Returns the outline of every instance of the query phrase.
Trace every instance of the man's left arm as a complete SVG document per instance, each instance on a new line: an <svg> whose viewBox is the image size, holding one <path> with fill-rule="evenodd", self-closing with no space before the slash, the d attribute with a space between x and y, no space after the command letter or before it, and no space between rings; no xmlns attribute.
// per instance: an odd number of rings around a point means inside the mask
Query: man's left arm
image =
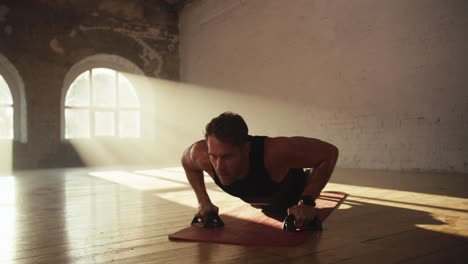
<svg viewBox="0 0 468 264"><path fill-rule="evenodd" d="M291 168L311 168L312 170L305 187L304 195L309 195L316 199L329 180L337 162L339 151L337 147L324 141L318 139L303 137L280 137L269 140L265 150L268 157L268 161L272 170L287 170Z"/></svg>
<svg viewBox="0 0 468 264"><path fill-rule="evenodd" d="M302 137L293 137L289 138L283 137L281 138L273 138L268 151L272 158L270 161L283 168L312 168L311 173L307 178L306 185L302 195L310 198L311 202L315 201L328 182L330 178L338 159L339 152L337 147L329 143L317 139ZM296 225L300 228L308 224L315 216L315 209L312 205L303 204L301 201L298 205L291 207L287 213L295 216Z"/></svg>
<svg viewBox="0 0 468 264"><path fill-rule="evenodd" d="M312 168L309 176L308 174L306 185L302 196L310 196L314 201L319 197L320 193L324 188L330 179L336 165L339 153L337 148L331 144L326 151L325 150L326 155L316 166Z"/></svg>

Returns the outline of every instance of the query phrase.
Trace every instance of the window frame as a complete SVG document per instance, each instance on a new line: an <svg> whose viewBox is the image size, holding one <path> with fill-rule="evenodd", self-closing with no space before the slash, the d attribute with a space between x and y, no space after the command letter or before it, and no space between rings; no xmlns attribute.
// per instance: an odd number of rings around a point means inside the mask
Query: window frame
<svg viewBox="0 0 468 264"><path fill-rule="evenodd" d="M120 131L118 125L115 125L116 130L114 136L96 136L94 132L95 125L94 120L94 113L99 112L97 109L106 109L102 107L95 108L92 103L87 107L77 107L69 108L65 106L65 101L68 90L75 79L81 74L88 71L91 75L91 70L97 68L107 68L119 72L123 72L140 75L144 76L143 71L134 64L126 59L116 55L100 54L85 58L73 66L66 75L63 83L61 103L61 131L60 135L63 142L68 142L72 140L98 140L102 139L121 140L137 140L142 139L145 135L143 128L143 113L142 109L145 104L145 100L151 100L151 98L144 98L137 87L133 86L137 94L140 104L138 108L139 115L140 137L119 137ZM65 109L85 109L90 111L90 122L90 137L82 138L65 138L65 131L66 122L65 117ZM128 108L126 107L119 107L117 104L116 107L109 110L114 113L117 112L115 118L118 118L119 112Z"/></svg>
<svg viewBox="0 0 468 264"><path fill-rule="evenodd" d="M22 143L26 143L28 138L27 123L27 108L25 94L25 86L23 81L19 73L11 62L4 56L0 53L0 73L4 79L8 86L13 100L13 141L21 142ZM9 139L0 139L3 140L11 140Z"/></svg>

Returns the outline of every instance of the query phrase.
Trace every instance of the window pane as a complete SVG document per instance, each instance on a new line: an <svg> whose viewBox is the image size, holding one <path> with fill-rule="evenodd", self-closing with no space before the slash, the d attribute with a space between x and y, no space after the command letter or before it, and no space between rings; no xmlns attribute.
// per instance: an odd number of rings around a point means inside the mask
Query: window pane
<svg viewBox="0 0 468 264"><path fill-rule="evenodd" d="M0 139L13 139L13 107L0 107Z"/></svg>
<svg viewBox="0 0 468 264"><path fill-rule="evenodd" d="M78 76L73 82L70 86L69 91L68 89L65 102L65 106L89 106L89 71L86 71Z"/></svg>
<svg viewBox="0 0 468 264"><path fill-rule="evenodd" d="M138 111L120 111L120 125L119 129L121 138L122 137L140 137L140 112Z"/></svg>
<svg viewBox="0 0 468 264"><path fill-rule="evenodd" d="M13 102L9 87L8 85L2 76L0 74L0 105L12 105L13 103Z"/></svg>
<svg viewBox="0 0 468 264"><path fill-rule="evenodd" d="M65 109L65 138L90 138L90 127L89 110L75 109Z"/></svg>
<svg viewBox="0 0 468 264"><path fill-rule="evenodd" d="M119 96L119 102L121 107L139 107L139 102L135 89L129 80L122 74L118 74Z"/></svg>
<svg viewBox="0 0 468 264"><path fill-rule="evenodd" d="M96 112L95 115L95 135L98 136L114 136L115 134L115 123L114 116L115 116L114 112Z"/></svg>
<svg viewBox="0 0 468 264"><path fill-rule="evenodd" d="M116 103L115 104L116 78L116 73L114 70L102 68L92 69L92 79L93 87L92 85L94 100L94 105L98 107L115 107Z"/></svg>

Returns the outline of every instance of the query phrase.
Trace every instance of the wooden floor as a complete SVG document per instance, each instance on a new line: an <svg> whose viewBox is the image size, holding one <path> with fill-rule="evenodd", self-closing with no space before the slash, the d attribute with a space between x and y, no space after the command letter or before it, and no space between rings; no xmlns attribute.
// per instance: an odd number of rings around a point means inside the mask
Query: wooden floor
<svg viewBox="0 0 468 264"><path fill-rule="evenodd" d="M95 169L42 170L16 173L0 177L0 263L204 263L468 263L468 175L456 174L402 173L362 170L337 169L326 189L351 193L343 205L327 219L322 233L313 235L303 245L293 248L266 248L169 241L167 235L188 225L196 210L195 198L180 168L164 169L143 168L139 169ZM242 202L225 194L210 182L207 186L214 202L220 207L221 213L238 205Z"/></svg>

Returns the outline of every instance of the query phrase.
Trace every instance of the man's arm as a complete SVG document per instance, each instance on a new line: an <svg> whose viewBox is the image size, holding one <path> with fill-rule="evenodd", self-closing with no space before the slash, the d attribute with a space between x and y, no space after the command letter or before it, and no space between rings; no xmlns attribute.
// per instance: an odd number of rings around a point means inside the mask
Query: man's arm
<svg viewBox="0 0 468 264"><path fill-rule="evenodd" d="M319 196L321 191L329 181L337 161L339 153L338 148L331 144L317 139L301 137L293 137L289 138L283 137L278 138L272 138L266 147L265 151L268 156L266 161L270 169L270 174L275 175L274 171L279 171L278 177L283 177L289 168L313 168L312 172L307 178L306 185L302 194L309 196L314 200ZM296 224L300 229L314 219L316 213L314 207L300 203L288 209L288 214L294 215Z"/></svg>
<svg viewBox="0 0 468 264"><path fill-rule="evenodd" d="M280 177L286 175L287 170L291 168L313 168L312 172L305 186L304 195L311 195L315 200L329 180L336 164L339 153L338 148L331 144L314 138L298 137L279 137L270 139L266 148L267 167L271 167L270 172L273 176L276 170L281 171Z"/></svg>
<svg viewBox="0 0 468 264"><path fill-rule="evenodd" d="M218 212L218 208L214 205L212 203L206 190L204 179L204 174L200 164L203 154L200 148L201 141L194 144L184 151L181 161L183 167L187 178L190 184L196 195L199 205L199 210L198 215L203 216L207 213L213 211Z"/></svg>
<svg viewBox="0 0 468 264"><path fill-rule="evenodd" d="M320 158L316 162L316 163L311 172L307 180L303 195L310 195L314 200L317 199L321 192L328 182L333 172L339 156L339 151L337 147L329 143L322 141L318 141L314 142L310 145L311 148L316 147L320 152L312 150L311 151L310 155L315 155Z"/></svg>

